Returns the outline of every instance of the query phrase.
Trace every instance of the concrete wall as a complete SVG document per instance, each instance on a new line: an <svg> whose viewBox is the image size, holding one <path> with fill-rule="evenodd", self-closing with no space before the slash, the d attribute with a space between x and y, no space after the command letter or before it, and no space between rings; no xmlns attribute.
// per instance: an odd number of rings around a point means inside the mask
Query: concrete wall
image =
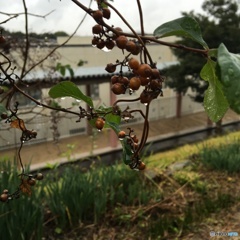
<svg viewBox="0 0 240 240"><path fill-rule="evenodd" d="M46 62L43 66L39 66L36 71L32 71L29 79L35 76L42 77L51 79L54 67L59 61L63 64L69 64L76 70L77 64L81 59L85 62L83 67L79 69L84 72L87 68L100 67L104 69L107 63L114 62L117 60L122 60L124 57L121 50L116 47L111 51L107 53L91 46L91 41L92 37L74 37L68 42L66 46L60 47L53 56L48 58ZM52 140L52 129L51 112L48 110L43 110L38 106L29 105L21 108L19 112L30 111L37 113L43 112L39 114L30 113L20 116L25 120L28 129L34 129L39 133L35 142L48 140ZM149 120L154 120L171 117L175 116L176 110L176 103L175 92L168 88L163 88L164 97L154 100L151 105L149 116ZM69 114L60 113L58 127L61 137L67 137L76 134L87 134L87 125L86 121L76 122L77 117ZM0 149L12 147L19 143L21 131L17 129L12 129L2 121L0 124L1 133L0 134ZM153 44L147 47L153 59L158 65L177 61L170 48ZM99 98L93 100L95 108L103 104L110 106L110 82L99 84ZM32 61L28 67L46 56L55 46L40 46L30 49L30 52ZM183 97L182 111L184 115L190 113L203 110L202 104L194 103L187 95ZM62 107L69 108L74 111L79 112L79 105L86 107L86 103L80 102L78 106L72 106L72 102L77 103L74 99L68 98L56 100ZM144 110L145 106L139 103L121 103L120 106L123 110L128 106L131 108L140 108ZM21 63L21 51L16 49L16 52L12 52L10 57L15 61L12 63ZM42 89L42 101L47 103L49 89ZM117 99L124 98L130 99L138 97L138 92L131 95L121 96L117 96ZM56 42L61 45L66 39L66 37L59 37ZM86 85L78 85L82 92L86 94ZM144 121L141 117L136 114L136 123ZM175 38L168 38L167 41L174 42ZM35 141L30 141L29 144L33 143ZM20 69L15 70L20 72Z"/></svg>

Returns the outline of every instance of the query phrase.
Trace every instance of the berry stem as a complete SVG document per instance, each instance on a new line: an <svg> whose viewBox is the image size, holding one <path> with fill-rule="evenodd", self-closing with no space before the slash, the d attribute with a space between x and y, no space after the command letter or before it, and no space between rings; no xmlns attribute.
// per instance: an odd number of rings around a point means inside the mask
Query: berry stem
<svg viewBox="0 0 240 240"><path fill-rule="evenodd" d="M141 5L141 1L139 0L137 0L138 9L139 13L140 22L141 32L141 36L145 36L144 24L143 17L143 13ZM144 62L147 63L147 55L144 49ZM143 40L144 44L145 47L145 40Z"/></svg>

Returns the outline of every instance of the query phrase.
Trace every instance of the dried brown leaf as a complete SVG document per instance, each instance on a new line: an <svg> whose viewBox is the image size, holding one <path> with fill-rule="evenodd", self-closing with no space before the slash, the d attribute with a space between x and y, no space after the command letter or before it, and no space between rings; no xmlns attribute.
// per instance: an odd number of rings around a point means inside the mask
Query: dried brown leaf
<svg viewBox="0 0 240 240"><path fill-rule="evenodd" d="M26 179L22 179L22 182L20 186L20 191L21 189L22 193L25 193L30 196L32 192L31 190L31 186L28 184Z"/></svg>
<svg viewBox="0 0 240 240"><path fill-rule="evenodd" d="M27 130L26 129L24 122L22 119L17 119L13 121L12 121L10 125L12 128L17 128L23 131Z"/></svg>

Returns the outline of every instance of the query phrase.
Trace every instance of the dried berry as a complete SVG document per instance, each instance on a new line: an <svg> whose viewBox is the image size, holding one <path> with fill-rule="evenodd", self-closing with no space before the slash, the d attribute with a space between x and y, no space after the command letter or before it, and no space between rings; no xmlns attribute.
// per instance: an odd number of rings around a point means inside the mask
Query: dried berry
<svg viewBox="0 0 240 240"><path fill-rule="evenodd" d="M143 77L150 77L152 75L152 71L151 67L147 64L141 64L138 69L138 71L137 69L139 75Z"/></svg>
<svg viewBox="0 0 240 240"><path fill-rule="evenodd" d="M126 49L127 51L132 53L133 52L136 50L136 45L134 41L130 40L126 43Z"/></svg>
<svg viewBox="0 0 240 240"><path fill-rule="evenodd" d="M31 177L27 179L27 183L28 185L33 186L36 184L36 180L33 178Z"/></svg>
<svg viewBox="0 0 240 240"><path fill-rule="evenodd" d="M113 40L109 39L105 42L105 46L108 47L106 48L110 50L114 48L115 44Z"/></svg>
<svg viewBox="0 0 240 240"><path fill-rule="evenodd" d="M117 34L113 33L112 39L115 40L116 40L118 36L120 36L123 31L122 30L120 27L115 27L117 28L113 28L117 31Z"/></svg>
<svg viewBox="0 0 240 240"><path fill-rule="evenodd" d="M153 68L152 71L152 77L158 79L160 79L161 78L159 70L157 68Z"/></svg>
<svg viewBox="0 0 240 240"><path fill-rule="evenodd" d="M117 37L116 41L116 45L119 47L117 48L124 49L126 48L126 45L128 41L127 37L126 37L122 35L122 36Z"/></svg>
<svg viewBox="0 0 240 240"><path fill-rule="evenodd" d="M103 16L104 18L109 19L110 19L111 13L109 8L103 8L102 10Z"/></svg>
<svg viewBox="0 0 240 240"><path fill-rule="evenodd" d="M99 40L99 38L95 37L92 39L92 45L95 46L98 44Z"/></svg>
<svg viewBox="0 0 240 240"><path fill-rule="evenodd" d="M114 84L120 81L117 80L119 80L119 76L117 75L113 75L111 78L111 83Z"/></svg>
<svg viewBox="0 0 240 240"><path fill-rule="evenodd" d="M128 62L129 67L132 69L138 70L136 69L138 69L140 65L139 61L135 58L131 58Z"/></svg>
<svg viewBox="0 0 240 240"><path fill-rule="evenodd" d="M123 84L119 83L115 83L112 87L111 89L113 93L117 95L124 94L126 91L126 89Z"/></svg>
<svg viewBox="0 0 240 240"><path fill-rule="evenodd" d="M118 138L121 140L123 140L124 139L126 135L125 131L120 131L118 134Z"/></svg>
<svg viewBox="0 0 240 240"><path fill-rule="evenodd" d="M154 90L158 90L161 89L162 85L162 81L158 79L154 79L150 81L150 87L154 92Z"/></svg>
<svg viewBox="0 0 240 240"><path fill-rule="evenodd" d="M137 142L139 141L136 135L132 135L134 136L131 136L131 138L135 143L139 143Z"/></svg>
<svg viewBox="0 0 240 240"><path fill-rule="evenodd" d="M138 55L140 53L141 49L140 45L136 43L135 46L134 50L133 48L131 52L133 55Z"/></svg>
<svg viewBox="0 0 240 240"><path fill-rule="evenodd" d="M37 180L42 180L44 177L42 173L37 173L35 177Z"/></svg>
<svg viewBox="0 0 240 240"><path fill-rule="evenodd" d="M119 76L117 75L113 75L111 78L111 83L114 84L118 82L119 82Z"/></svg>
<svg viewBox="0 0 240 240"><path fill-rule="evenodd" d="M103 118L99 117L99 119L98 117L95 123L95 125L98 130L102 130L104 126L105 122Z"/></svg>
<svg viewBox="0 0 240 240"><path fill-rule="evenodd" d="M131 88L133 90L138 90L139 89L141 85L141 81L140 81L139 77L132 77L129 82L129 88Z"/></svg>
<svg viewBox="0 0 240 240"><path fill-rule="evenodd" d="M92 16L96 22L102 22L103 15L102 11L98 10L97 10L93 12L92 15Z"/></svg>
<svg viewBox="0 0 240 240"><path fill-rule="evenodd" d="M107 65L105 69L107 72L112 73L116 71L116 65L111 63L107 64Z"/></svg>
<svg viewBox="0 0 240 240"><path fill-rule="evenodd" d="M104 41L100 39L99 40L97 44L97 48L102 49L105 47L105 41Z"/></svg>
<svg viewBox="0 0 240 240"><path fill-rule="evenodd" d="M149 81L150 83L150 78L146 77L140 77L141 85L144 86L148 85Z"/></svg>
<svg viewBox="0 0 240 240"><path fill-rule="evenodd" d="M146 105L150 103L153 98L152 97L150 93L146 91L143 91L140 96L140 102Z"/></svg>
<svg viewBox="0 0 240 240"><path fill-rule="evenodd" d="M0 201L5 202L9 201L8 200L8 194L4 193L0 195Z"/></svg>
<svg viewBox="0 0 240 240"><path fill-rule="evenodd" d="M141 162L140 160L137 167L139 170L144 170L146 167L145 163Z"/></svg>
<svg viewBox="0 0 240 240"><path fill-rule="evenodd" d="M129 83L129 79L127 77L119 76L118 82L122 84L127 87Z"/></svg>
<svg viewBox="0 0 240 240"><path fill-rule="evenodd" d="M92 33L95 34L99 34L103 31L103 27L101 25L97 24L93 26L92 29Z"/></svg>

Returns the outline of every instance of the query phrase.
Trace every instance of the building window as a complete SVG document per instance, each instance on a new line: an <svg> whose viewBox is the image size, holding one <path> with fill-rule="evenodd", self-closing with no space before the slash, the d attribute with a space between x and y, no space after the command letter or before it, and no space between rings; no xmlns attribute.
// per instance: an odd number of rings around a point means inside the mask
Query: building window
<svg viewBox="0 0 240 240"><path fill-rule="evenodd" d="M99 84L90 84L90 88L91 98L94 100L99 99Z"/></svg>
<svg viewBox="0 0 240 240"><path fill-rule="evenodd" d="M35 103L28 98L26 97L22 94L18 92L17 92L14 97L15 101L19 103L19 107L28 107L36 105ZM40 88L28 88L23 91L35 99L39 101L42 99L42 92Z"/></svg>

